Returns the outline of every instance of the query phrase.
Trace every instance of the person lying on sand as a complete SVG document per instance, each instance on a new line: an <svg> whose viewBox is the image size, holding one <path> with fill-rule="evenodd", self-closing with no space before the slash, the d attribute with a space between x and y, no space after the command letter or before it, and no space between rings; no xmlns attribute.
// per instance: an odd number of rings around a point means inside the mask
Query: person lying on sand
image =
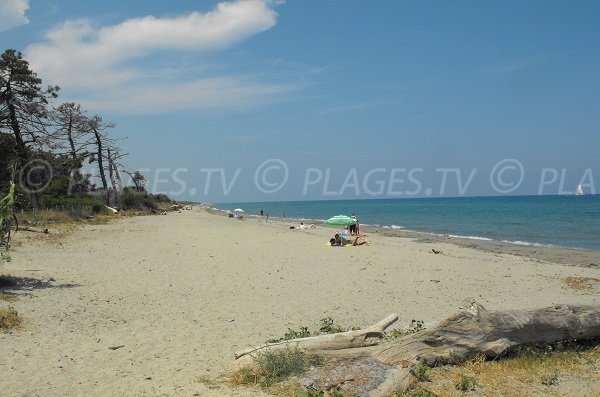
<svg viewBox="0 0 600 397"><path fill-rule="evenodd" d="M352 241L341 237L337 232L334 237L329 241L331 246L344 246L350 244L353 246L361 245L365 244L369 244L369 242L365 237L364 235L359 235L354 237Z"/></svg>
<svg viewBox="0 0 600 397"><path fill-rule="evenodd" d="M304 225L302 221L299 225L295 226L290 226L290 229L316 229L316 226L313 224L308 225Z"/></svg>

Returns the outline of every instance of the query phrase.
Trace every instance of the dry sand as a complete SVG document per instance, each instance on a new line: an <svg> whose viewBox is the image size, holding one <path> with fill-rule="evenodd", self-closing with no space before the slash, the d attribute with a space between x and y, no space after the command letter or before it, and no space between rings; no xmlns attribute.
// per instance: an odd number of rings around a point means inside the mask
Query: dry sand
<svg viewBox="0 0 600 397"><path fill-rule="evenodd" d="M197 396L262 395L246 389L231 390L226 385L210 386L200 379L218 376L233 359L233 352L283 335L290 328L316 328L320 318L331 317L344 327L369 325L396 311L400 316L399 326L406 326L413 318L431 324L453 313L464 298L473 297L489 309L530 308L562 303L600 303L599 269L552 263L541 259L487 250L478 250L438 240L426 242L371 233L371 246L335 248L325 245L333 230L325 226L312 230L290 230L287 224L249 219L242 221L214 215L197 208L179 213L121 219L106 225L85 225L59 241L40 235L19 232L11 261L0 269L0 273L48 281L16 289L22 297L12 304L26 320L23 329L0 334L0 396ZM589 277L586 289L574 288L565 282L566 277ZM433 255L432 247L443 252Z"/></svg>

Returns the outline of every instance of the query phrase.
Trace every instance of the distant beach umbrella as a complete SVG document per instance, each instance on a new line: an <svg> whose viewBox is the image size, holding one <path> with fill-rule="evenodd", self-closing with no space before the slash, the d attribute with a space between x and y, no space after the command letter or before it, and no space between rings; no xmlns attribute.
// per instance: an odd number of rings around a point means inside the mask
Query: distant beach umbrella
<svg viewBox="0 0 600 397"><path fill-rule="evenodd" d="M337 215L325 221L325 224L339 226L347 226L354 225L358 222L354 219L348 216L344 215Z"/></svg>
<svg viewBox="0 0 600 397"><path fill-rule="evenodd" d="M240 208L237 208L232 211L237 212L242 212L243 214L244 210Z"/></svg>

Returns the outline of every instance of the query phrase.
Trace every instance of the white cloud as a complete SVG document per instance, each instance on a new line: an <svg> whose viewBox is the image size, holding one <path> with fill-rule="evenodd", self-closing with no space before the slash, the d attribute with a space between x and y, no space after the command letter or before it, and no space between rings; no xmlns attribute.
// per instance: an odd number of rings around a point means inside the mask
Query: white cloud
<svg viewBox="0 0 600 397"><path fill-rule="evenodd" d="M210 109L219 108L244 108L258 105L262 102L270 100L276 95L299 88L294 84L262 84L240 77L219 77L215 78L199 79L178 83L167 83L140 85L134 86L124 89L104 90L102 96L96 96L81 101L85 108L98 112L107 111L138 113L170 112L198 108Z"/></svg>
<svg viewBox="0 0 600 397"><path fill-rule="evenodd" d="M25 12L29 9L29 0L0 0L0 32L9 30L21 25L29 23L29 19L25 16Z"/></svg>
<svg viewBox="0 0 600 397"><path fill-rule="evenodd" d="M162 71L147 69L143 61L163 50L184 52L203 51L222 49L269 29L275 25L277 17L272 0L238 0L219 3L212 11L204 13L195 12L177 17L163 18L149 16L127 20L117 25L95 28L90 20L69 20L46 34L46 41L29 46L24 53L34 70L48 83L58 85L69 93L76 92L86 98L85 102L112 109L158 110L168 102L173 111L178 107L189 107L189 101L194 99L199 107L212 104L208 101L215 97L220 98L215 102L226 105L228 97L233 101L237 94L247 99L254 94L259 96L270 95L284 89L284 85L265 85L245 81L245 79L220 77L211 79L193 75L188 76L172 74L158 86L152 77ZM179 65L165 65L171 70Z"/></svg>

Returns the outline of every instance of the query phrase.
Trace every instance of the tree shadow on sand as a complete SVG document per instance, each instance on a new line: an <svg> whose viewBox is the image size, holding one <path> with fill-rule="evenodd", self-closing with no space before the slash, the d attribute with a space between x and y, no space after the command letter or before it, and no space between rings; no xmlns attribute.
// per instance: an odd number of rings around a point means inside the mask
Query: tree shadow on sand
<svg viewBox="0 0 600 397"><path fill-rule="evenodd" d="M49 278L45 280L27 277L18 277L7 275L0 275L0 292L7 294L12 294L25 293L40 289L57 288L73 288L78 287L81 285L68 283L62 284L58 284L54 278Z"/></svg>

